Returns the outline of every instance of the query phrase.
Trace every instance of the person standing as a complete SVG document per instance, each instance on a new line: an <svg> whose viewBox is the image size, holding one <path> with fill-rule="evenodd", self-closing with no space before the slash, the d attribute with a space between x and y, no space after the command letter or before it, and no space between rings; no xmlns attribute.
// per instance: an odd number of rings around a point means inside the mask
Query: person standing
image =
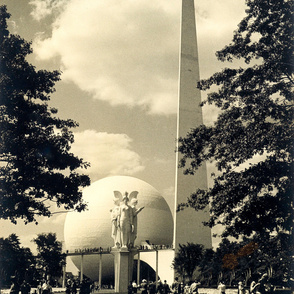
<svg viewBox="0 0 294 294"><path fill-rule="evenodd" d="M167 294L171 292L169 285L168 285L166 280L164 280L164 283L162 285L162 294Z"/></svg>
<svg viewBox="0 0 294 294"><path fill-rule="evenodd" d="M222 281L221 280L218 286L219 294L225 294L226 286L224 282Z"/></svg>
<svg viewBox="0 0 294 294"><path fill-rule="evenodd" d="M241 281L239 281L238 286L238 294L245 294L243 282Z"/></svg>
<svg viewBox="0 0 294 294"><path fill-rule="evenodd" d="M157 286L157 292L158 294L162 294L163 286L163 284L160 279L159 279L157 283L157 285L156 284L155 282L156 287Z"/></svg>
<svg viewBox="0 0 294 294"><path fill-rule="evenodd" d="M49 282L44 279L42 285L42 294L49 294L49 290L50 290L49 286Z"/></svg>
<svg viewBox="0 0 294 294"><path fill-rule="evenodd" d="M187 284L184 286L184 290L183 293L186 294L190 294L191 292L190 293L190 288L189 284Z"/></svg>
<svg viewBox="0 0 294 294"><path fill-rule="evenodd" d="M190 289L190 293L198 294L198 290L200 285L202 284L196 280L191 284Z"/></svg>
<svg viewBox="0 0 294 294"><path fill-rule="evenodd" d="M147 280L145 279L143 279L141 285L142 292L140 293L145 294L149 293L147 291L148 284L147 286Z"/></svg>
<svg viewBox="0 0 294 294"><path fill-rule="evenodd" d="M178 280L178 277L175 277L175 280L171 287L172 288L172 292L177 294L181 293L179 292L180 284Z"/></svg>
<svg viewBox="0 0 294 294"><path fill-rule="evenodd" d="M66 285L66 289L65 293L67 294L71 294L71 290L72 282L70 279L68 279Z"/></svg>
<svg viewBox="0 0 294 294"><path fill-rule="evenodd" d="M71 293L73 294L77 294L77 283L74 279L72 282L71 289Z"/></svg>
<svg viewBox="0 0 294 294"><path fill-rule="evenodd" d="M149 294L156 294L156 283L151 281L150 282L148 286L148 288Z"/></svg>
<svg viewBox="0 0 294 294"><path fill-rule="evenodd" d="M132 284L133 289L133 293L137 294L135 293L137 293L137 289L138 287L135 281L133 281Z"/></svg>

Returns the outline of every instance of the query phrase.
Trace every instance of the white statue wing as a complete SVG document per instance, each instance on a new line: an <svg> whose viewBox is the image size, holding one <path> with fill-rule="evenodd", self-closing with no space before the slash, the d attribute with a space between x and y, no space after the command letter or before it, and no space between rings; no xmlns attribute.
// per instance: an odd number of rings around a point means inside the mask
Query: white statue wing
<svg viewBox="0 0 294 294"><path fill-rule="evenodd" d="M122 196L121 192L117 191L114 191L114 197L120 200L121 202L122 200Z"/></svg>
<svg viewBox="0 0 294 294"><path fill-rule="evenodd" d="M138 191L134 191L130 193L129 197L129 201L130 201L135 198L137 198L137 196L139 192Z"/></svg>

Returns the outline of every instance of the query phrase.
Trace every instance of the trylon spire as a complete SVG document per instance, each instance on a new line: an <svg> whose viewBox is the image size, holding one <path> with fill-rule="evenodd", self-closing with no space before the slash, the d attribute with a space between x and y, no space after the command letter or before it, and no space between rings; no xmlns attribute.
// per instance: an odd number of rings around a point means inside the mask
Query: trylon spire
<svg viewBox="0 0 294 294"><path fill-rule="evenodd" d="M180 55L179 88L178 117L177 134L177 138L186 136L189 131L203 123L202 110L200 106L201 100L200 90L196 87L199 80L199 65L196 32L194 0L182 0ZM207 248L212 247L211 235L211 231L208 227L204 227L202 223L204 220L208 220L209 212L205 211L197 212L190 208L188 208L183 211L175 213L174 232L174 245L177 250L179 244L184 244L191 243L202 244ZM175 202L175 210L179 203L187 202L187 197L198 188L207 189L207 173L205 164L200 168L195 175L183 175L183 169L178 169L178 165L181 155L177 153L176 181Z"/></svg>

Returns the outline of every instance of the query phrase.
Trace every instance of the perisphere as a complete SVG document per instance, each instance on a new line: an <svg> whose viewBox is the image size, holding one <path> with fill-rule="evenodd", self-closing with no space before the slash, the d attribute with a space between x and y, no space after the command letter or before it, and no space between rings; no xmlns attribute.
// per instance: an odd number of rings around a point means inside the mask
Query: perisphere
<svg viewBox="0 0 294 294"><path fill-rule="evenodd" d="M119 191L123 195L126 191L130 194L133 190L138 192L137 198L138 200L137 208L145 207L138 215L138 227L137 238L135 241L135 246L139 246L148 239L149 244L162 245L171 245L173 240L173 218L169 207L166 201L154 187L142 180L128 176L112 176L104 178L93 183L83 191L83 197L88 205L88 209L83 212L71 212L67 214L64 227L64 236L66 249L69 253L74 252L91 252L100 249L104 251L114 246L114 242L111 236L111 210L114 206L114 191ZM83 256L83 274L94 281L99 280L99 267L100 255L102 259L102 281L106 279L109 280L113 279L114 273L114 260L111 254L92 254ZM70 256L73 262L80 271L82 259L81 256Z"/></svg>

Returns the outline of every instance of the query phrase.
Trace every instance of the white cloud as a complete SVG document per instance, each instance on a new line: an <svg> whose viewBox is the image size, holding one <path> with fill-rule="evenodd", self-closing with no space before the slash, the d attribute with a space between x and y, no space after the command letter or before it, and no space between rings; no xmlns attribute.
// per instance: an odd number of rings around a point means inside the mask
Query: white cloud
<svg viewBox="0 0 294 294"><path fill-rule="evenodd" d="M9 26L11 33L16 34L17 34L18 30L18 27L16 22L12 20L8 20L7 22L9 25Z"/></svg>
<svg viewBox="0 0 294 294"><path fill-rule="evenodd" d="M142 0L138 1L132 0L119 1L113 0L71 0L66 5L53 25L52 36L46 39L35 39L34 50L40 59L47 59L60 56L62 64L63 80L73 82L96 99L107 101L112 105L142 106L150 113L165 114L175 113L177 108L178 78L178 57L180 22L180 1L160 0L156 1ZM219 1L205 0L199 0L196 7L197 13L198 39L200 55L201 74L202 78L216 70L215 50L220 49L231 39L232 33L242 16L244 1L228 0ZM46 0L42 6L43 1L31 0L40 11L44 11L40 15L48 13L48 9L53 9L55 1Z"/></svg>
<svg viewBox="0 0 294 294"><path fill-rule="evenodd" d="M53 25L52 37L44 40L35 40L34 49L40 59L47 59L56 56L61 56L63 74L62 79L66 81L73 81L83 90L92 94L94 98L106 101L113 105L123 105L147 107L148 111L159 113L175 113L177 101L177 81L179 22L177 20L178 9L173 9L174 5L169 6L166 1L155 1L143 0L139 1L129 0L118 2L114 0L103 1L91 0L84 1L72 0Z"/></svg>
<svg viewBox="0 0 294 294"><path fill-rule="evenodd" d="M232 63L223 63L217 60L215 53L223 48L230 43L233 37L233 33L237 28L239 23L245 15L245 0L199 0L195 2L196 12L196 18L198 45L200 69L200 78L208 78L209 76L227 66L232 66Z"/></svg>
<svg viewBox="0 0 294 294"><path fill-rule="evenodd" d="M75 141L72 147L72 152L76 155L84 159L85 161L90 162L91 166L87 171L91 175L95 176L100 175L100 176L111 175L132 175L145 169L141 162L140 156L135 152L131 150L131 145L132 139L125 134L111 134L103 132L97 132L93 130L87 130L83 132L75 133Z"/></svg>
<svg viewBox="0 0 294 294"><path fill-rule="evenodd" d="M39 21L52 14L52 13L60 11L60 9L64 7L64 6L68 0L32 0L28 3L33 6L33 9L31 13L32 17L36 20Z"/></svg>

